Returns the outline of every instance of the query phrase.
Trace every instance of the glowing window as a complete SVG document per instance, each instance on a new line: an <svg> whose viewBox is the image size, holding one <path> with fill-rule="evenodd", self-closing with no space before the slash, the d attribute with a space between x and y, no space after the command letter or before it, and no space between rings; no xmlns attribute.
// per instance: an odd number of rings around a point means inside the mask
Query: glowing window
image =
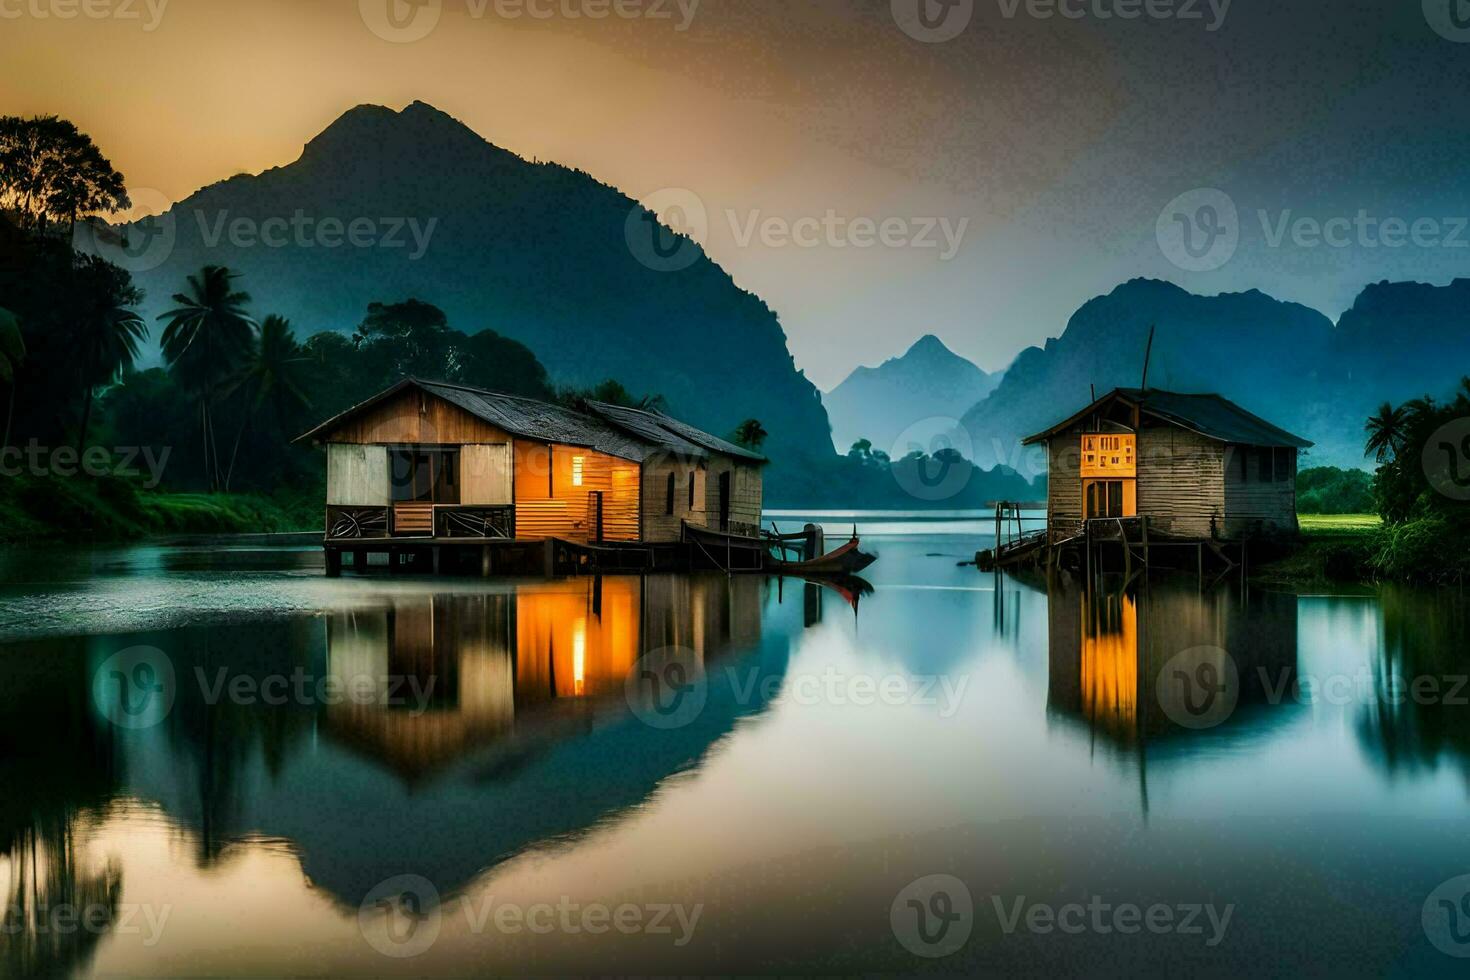
<svg viewBox="0 0 1470 980"><path fill-rule="evenodd" d="M580 487L583 485L583 472L585 457L581 456L574 456L572 462L572 480L573 486Z"/></svg>

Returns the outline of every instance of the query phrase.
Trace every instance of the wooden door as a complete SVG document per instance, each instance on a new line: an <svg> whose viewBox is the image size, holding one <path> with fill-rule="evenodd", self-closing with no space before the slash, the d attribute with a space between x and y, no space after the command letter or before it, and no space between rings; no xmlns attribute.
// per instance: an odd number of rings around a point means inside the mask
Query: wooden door
<svg viewBox="0 0 1470 980"><path fill-rule="evenodd" d="M600 491L591 491L589 495L588 515L589 519L589 540L594 543L601 543L604 539L604 493Z"/></svg>
<svg viewBox="0 0 1470 980"><path fill-rule="evenodd" d="M731 471L721 472L719 479L719 528L723 531L728 531L730 526L731 507L732 503L731 496Z"/></svg>

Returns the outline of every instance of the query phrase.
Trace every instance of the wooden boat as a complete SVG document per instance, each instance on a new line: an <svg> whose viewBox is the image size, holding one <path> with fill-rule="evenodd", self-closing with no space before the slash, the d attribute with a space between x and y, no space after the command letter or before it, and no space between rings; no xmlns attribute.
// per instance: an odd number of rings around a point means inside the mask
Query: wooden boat
<svg viewBox="0 0 1470 980"><path fill-rule="evenodd" d="M853 576L876 561L877 557L860 551L860 543L855 524L850 540L832 551L806 558L786 559L787 553L809 554L822 551L825 542L819 525L810 524L800 533L782 535L773 523L772 531L766 532L765 537L771 549L769 569L778 573L809 576Z"/></svg>
<svg viewBox="0 0 1470 980"><path fill-rule="evenodd" d="M851 539L832 551L814 559L790 561L771 555L770 569L779 573L804 576L853 576L875 562L877 557L861 551L859 537L854 533Z"/></svg>
<svg viewBox="0 0 1470 980"><path fill-rule="evenodd" d="M685 523L683 531L684 541L697 544L715 563L726 562L728 567L743 568L753 552L762 558L762 570L784 575L829 577L836 576L853 576L877 561L876 556L860 551L860 542L855 527L851 539L831 552L809 559L788 560L783 556L790 552L801 553L803 546L809 539L809 533L787 534L763 531L760 537L732 534Z"/></svg>

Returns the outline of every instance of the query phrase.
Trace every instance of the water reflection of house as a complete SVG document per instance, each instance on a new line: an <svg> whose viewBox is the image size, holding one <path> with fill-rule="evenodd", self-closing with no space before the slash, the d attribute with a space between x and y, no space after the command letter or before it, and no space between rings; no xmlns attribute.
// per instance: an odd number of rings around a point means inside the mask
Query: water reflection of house
<svg viewBox="0 0 1470 980"><path fill-rule="evenodd" d="M760 638L759 581L733 581L723 576L601 577L525 585L506 593L399 596L386 607L337 614L328 621L328 667L342 690L370 690L331 707L326 714L326 734L411 780L418 780L476 750L503 741L520 745L527 737L541 740L588 728L598 707L623 711L624 680L643 654L674 647L702 667L704 659L732 646L754 645Z"/></svg>
<svg viewBox="0 0 1470 980"><path fill-rule="evenodd" d="M1091 735L1117 744L1136 745L1151 737L1186 731L1174 719L1179 717L1179 691L1160 687L1160 675L1179 656L1189 654L1191 669L1201 663L1216 676L1224 676L1226 658L1234 669L1233 710L1221 722L1220 729L1259 717L1258 710L1270 701L1269 693L1296 678L1296 598L1285 594L1252 593L1248 601L1233 589L1202 592L1194 588L1155 583L1145 592L1088 592L1060 578L1049 593L1049 715L1083 724Z"/></svg>

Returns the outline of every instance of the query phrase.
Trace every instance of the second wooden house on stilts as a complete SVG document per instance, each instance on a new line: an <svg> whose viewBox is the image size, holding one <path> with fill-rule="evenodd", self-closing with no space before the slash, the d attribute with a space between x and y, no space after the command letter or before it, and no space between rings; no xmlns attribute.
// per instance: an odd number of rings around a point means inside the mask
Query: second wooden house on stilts
<svg viewBox="0 0 1470 980"><path fill-rule="evenodd" d="M1048 469L1047 525L1045 532L988 555L990 564L1006 564L1008 558L1058 559L1061 551L1106 542L1122 545L1125 559L1147 562L1150 546L1193 548L1202 565L1206 553L1234 562L1243 552L1244 541L1295 536L1298 532L1295 485L1298 453L1313 444L1261 418L1217 394L1189 394L1149 389L1116 389L1024 441L1046 446ZM1241 545L1227 554L1226 544Z"/></svg>

